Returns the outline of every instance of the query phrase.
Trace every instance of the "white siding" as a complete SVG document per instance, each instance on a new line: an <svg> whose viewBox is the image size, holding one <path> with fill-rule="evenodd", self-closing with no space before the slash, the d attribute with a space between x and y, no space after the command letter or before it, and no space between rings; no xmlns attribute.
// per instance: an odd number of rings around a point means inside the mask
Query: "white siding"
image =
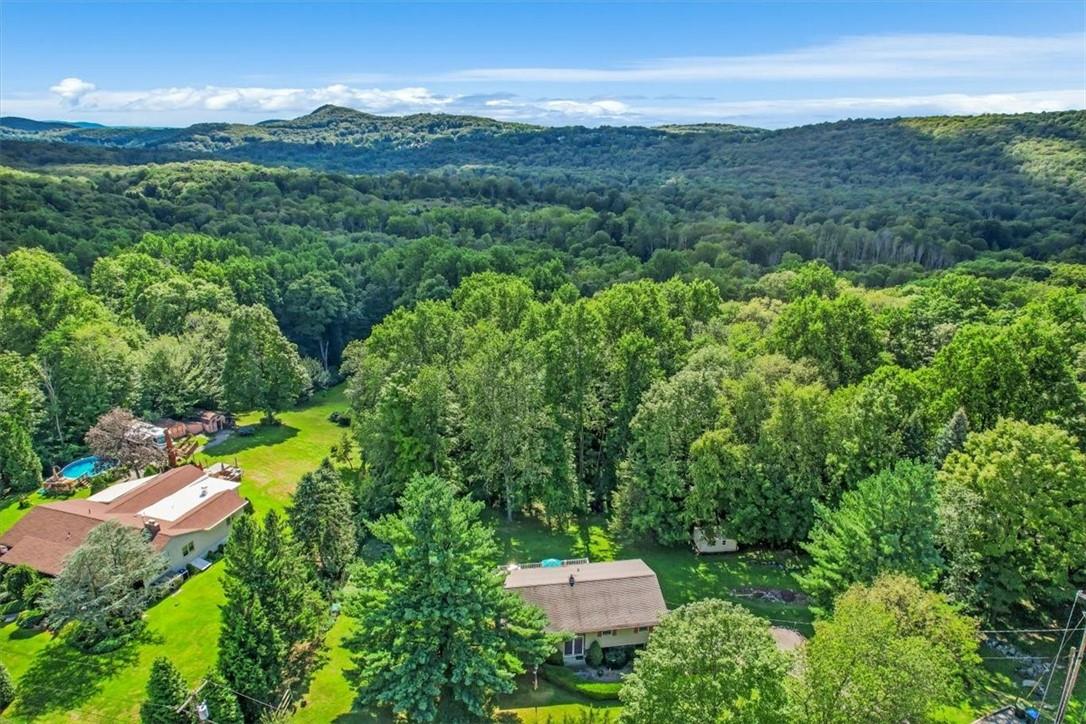
<svg viewBox="0 0 1086 724"><path fill-rule="evenodd" d="M170 570L178 570L182 569L195 558L203 556L223 543L229 535L230 527L229 517L210 530L196 532L172 538L162 551L168 558L168 566ZM192 551L186 554L181 553L189 542L194 544Z"/></svg>

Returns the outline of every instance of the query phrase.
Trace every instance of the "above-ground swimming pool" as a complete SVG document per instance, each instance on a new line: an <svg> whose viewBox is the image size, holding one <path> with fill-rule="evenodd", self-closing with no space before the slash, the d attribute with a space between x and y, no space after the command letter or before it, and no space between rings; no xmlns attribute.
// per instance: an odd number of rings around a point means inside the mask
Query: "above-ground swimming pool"
<svg viewBox="0 0 1086 724"><path fill-rule="evenodd" d="M60 472L61 476L70 479L78 479L99 473L113 466L113 462L94 456L89 456L74 461L66 465Z"/></svg>

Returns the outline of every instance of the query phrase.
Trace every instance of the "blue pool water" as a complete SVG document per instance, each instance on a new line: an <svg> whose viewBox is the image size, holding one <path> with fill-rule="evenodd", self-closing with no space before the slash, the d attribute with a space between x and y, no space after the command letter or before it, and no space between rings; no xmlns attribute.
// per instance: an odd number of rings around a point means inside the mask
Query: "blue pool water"
<svg viewBox="0 0 1086 724"><path fill-rule="evenodd" d="M114 465L110 462L102 459L96 456L90 456L73 461L66 465L61 471L61 475L66 478L73 479L77 479L100 472Z"/></svg>

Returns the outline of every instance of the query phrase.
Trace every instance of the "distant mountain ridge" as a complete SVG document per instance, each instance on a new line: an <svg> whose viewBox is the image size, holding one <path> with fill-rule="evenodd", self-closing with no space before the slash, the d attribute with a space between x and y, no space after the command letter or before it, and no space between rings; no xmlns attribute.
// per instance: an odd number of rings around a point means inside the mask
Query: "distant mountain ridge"
<svg viewBox="0 0 1086 724"><path fill-rule="evenodd" d="M1062 179L1081 189L1086 153L1086 110L1034 114L851 120L772 130L713 123L657 126L544 127L480 117L431 113L384 117L334 105L325 105L294 119L270 119L256 124L202 123L183 128L101 127L7 117L0 120L4 163L27 166L72 163L132 164L197 159L213 159L351 173L418 172L457 169L526 176L561 185L573 177L590 178L618 187L633 183L664 184L683 179L705 179L741 187L750 184L800 187L815 194L829 184L885 185L951 183L996 171L1023 172L1058 191Z"/></svg>

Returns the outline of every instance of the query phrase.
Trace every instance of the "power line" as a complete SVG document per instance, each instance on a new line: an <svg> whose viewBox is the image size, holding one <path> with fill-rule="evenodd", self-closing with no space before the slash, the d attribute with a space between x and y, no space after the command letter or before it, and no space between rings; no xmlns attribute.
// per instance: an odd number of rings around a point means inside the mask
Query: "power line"
<svg viewBox="0 0 1086 724"><path fill-rule="evenodd" d="M1070 639L1070 634L1069 630L1079 601L1079 596L1076 594L1071 607L1063 636L1062 636L1051 666L1045 686L1044 694L1042 700L1042 709L1046 706L1054 674L1060 658L1066 644Z"/></svg>
<svg viewBox="0 0 1086 724"><path fill-rule="evenodd" d="M979 630L979 633L1058 633L1063 632L1065 635L1082 630L1082 625L1069 628L1057 628L1035 629L993 629Z"/></svg>

